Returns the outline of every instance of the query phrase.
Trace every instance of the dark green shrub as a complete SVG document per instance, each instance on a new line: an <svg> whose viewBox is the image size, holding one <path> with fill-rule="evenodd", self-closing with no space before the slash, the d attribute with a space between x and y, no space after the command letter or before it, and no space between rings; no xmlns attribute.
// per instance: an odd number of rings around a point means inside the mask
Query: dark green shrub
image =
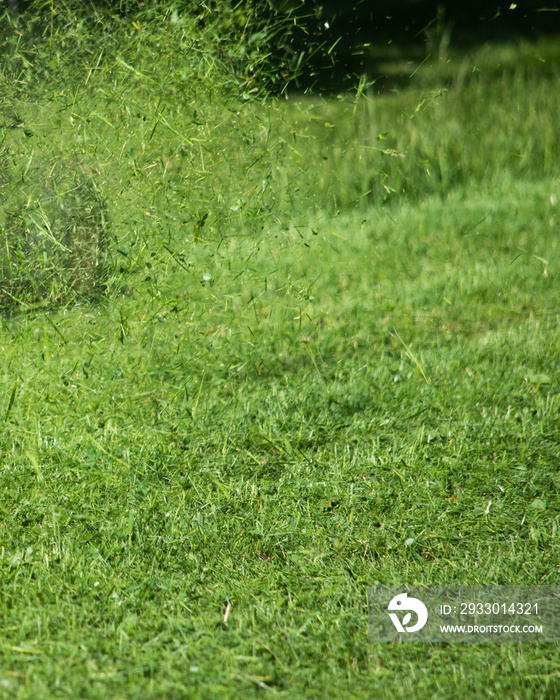
<svg viewBox="0 0 560 700"><path fill-rule="evenodd" d="M49 160L39 159L35 161L33 151L27 159L20 153L5 153L0 165L2 172L0 183L2 247L0 255L0 308L3 312L96 298L102 290L108 267L107 212L95 171L74 159L61 157Z"/></svg>

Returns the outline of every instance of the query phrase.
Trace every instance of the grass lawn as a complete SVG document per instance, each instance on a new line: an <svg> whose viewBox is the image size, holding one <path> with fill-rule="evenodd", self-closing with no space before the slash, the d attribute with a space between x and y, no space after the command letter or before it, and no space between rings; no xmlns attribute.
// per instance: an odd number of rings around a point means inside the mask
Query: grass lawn
<svg viewBox="0 0 560 700"><path fill-rule="evenodd" d="M558 314L560 197L556 139L558 67L551 46L533 45L509 53L513 70L479 71L458 87L412 87L403 94L325 102L308 98L224 112L211 100L171 113L156 93L141 115L143 72L128 56L89 77L93 84L79 107L57 90L36 96L35 136L16 135L15 152L32 152L28 139L38 138L47 151L89 136L81 155L99 161L111 219L116 290L106 301L5 316L0 329L1 438L0 489L0 698L203 698L224 697L551 698L560 697L560 651L552 644L374 645L367 640L367 586L375 584L559 584L560 399ZM13 95L13 106L23 112L29 96ZM505 56L497 51L486 63L495 67ZM527 58L543 55L543 72ZM501 103L491 95L511 84Z"/></svg>

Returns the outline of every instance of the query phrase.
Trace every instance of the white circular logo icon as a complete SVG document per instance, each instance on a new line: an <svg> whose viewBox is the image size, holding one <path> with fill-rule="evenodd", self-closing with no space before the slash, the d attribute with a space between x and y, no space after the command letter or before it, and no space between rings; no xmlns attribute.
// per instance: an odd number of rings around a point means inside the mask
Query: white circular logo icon
<svg viewBox="0 0 560 700"><path fill-rule="evenodd" d="M412 616L411 612L407 612L401 620L395 612L389 612L390 617L399 633L408 632L415 632L423 628L427 621L428 617L428 612L426 607L419 599L408 597L407 592L396 596L389 602L388 611L411 611L417 614L417 622L412 626L407 626L410 622Z"/></svg>

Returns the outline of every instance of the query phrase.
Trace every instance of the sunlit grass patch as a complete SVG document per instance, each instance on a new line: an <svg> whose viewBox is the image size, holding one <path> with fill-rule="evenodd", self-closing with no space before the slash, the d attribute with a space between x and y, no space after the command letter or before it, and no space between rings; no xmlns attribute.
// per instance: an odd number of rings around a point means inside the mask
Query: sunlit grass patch
<svg viewBox="0 0 560 700"><path fill-rule="evenodd" d="M283 137L292 145L292 163L297 172L300 195L309 205L327 207L330 211L395 202L399 207L403 198L418 200L430 193L447 194L456 188L480 185L492 189L519 178L554 177L557 173L558 152L554 126L549 117L556 109L557 43L550 39L523 49L507 47L494 54L486 46L464 59L469 81L458 80L457 65L453 70L454 80L443 84L435 75L427 79L424 85L393 93L377 94L373 90L324 101L311 97L280 104L279 108L290 115L291 131ZM319 165L307 167L310 162Z"/></svg>

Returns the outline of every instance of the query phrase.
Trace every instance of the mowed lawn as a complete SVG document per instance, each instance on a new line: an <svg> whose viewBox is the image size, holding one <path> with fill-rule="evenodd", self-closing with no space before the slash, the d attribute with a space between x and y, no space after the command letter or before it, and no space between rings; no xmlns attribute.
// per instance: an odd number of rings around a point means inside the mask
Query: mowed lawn
<svg viewBox="0 0 560 700"><path fill-rule="evenodd" d="M118 201L111 203L122 283L106 302L4 317L0 332L2 404L0 537L0 696L23 698L204 698L223 697L554 698L560 696L559 648L548 644L374 645L367 640L367 586L375 584L559 584L559 264L560 191L553 140L534 139L524 154L499 131L495 153L486 149L494 114L476 125L463 109L453 147L480 128L482 145L470 144L465 154L478 169L472 179L459 151L444 161L439 128L445 115L424 116L427 132L408 119L417 105L428 115L436 95L413 92L364 103L305 101L268 108L268 139L276 139L287 162L274 161L267 182L284 209L259 210L260 235L250 235L238 220L225 235L211 215L180 235L166 223L181 207L165 209L164 178L150 190L150 231L133 239ZM556 120L551 92L556 76L522 75L515 84L527 114L503 113L503 121L541 119L543 134L549 135ZM336 148L352 132L375 153L369 174L349 141ZM366 139L360 128L380 114L409 114L388 134L380 116ZM446 104L457 110L458 96L451 89L436 96ZM491 93L492 77L480 89Z"/></svg>

